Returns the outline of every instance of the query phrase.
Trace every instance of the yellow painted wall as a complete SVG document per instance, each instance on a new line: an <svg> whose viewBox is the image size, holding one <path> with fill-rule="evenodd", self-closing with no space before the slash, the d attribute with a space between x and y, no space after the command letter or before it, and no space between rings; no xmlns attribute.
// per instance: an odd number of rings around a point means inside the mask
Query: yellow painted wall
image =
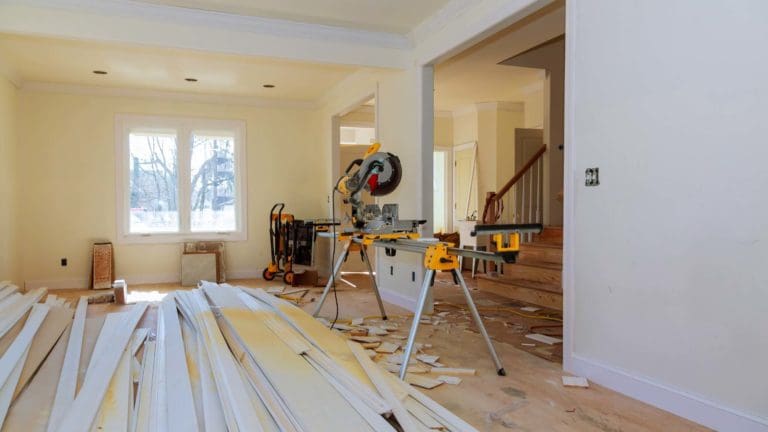
<svg viewBox="0 0 768 432"><path fill-rule="evenodd" d="M497 134L497 188L501 188L515 173L515 129L525 127L525 114L523 111L499 109L498 113Z"/></svg>
<svg viewBox="0 0 768 432"><path fill-rule="evenodd" d="M435 146L442 147L452 147L454 142L453 129L453 118L449 116L436 116L434 120L434 138Z"/></svg>
<svg viewBox="0 0 768 432"><path fill-rule="evenodd" d="M17 197L16 193L17 175L17 168L15 163L17 148L17 124L16 120L17 102L17 91L14 85L0 76L0 280L10 280L19 283L18 261L17 210Z"/></svg>
<svg viewBox="0 0 768 432"><path fill-rule="evenodd" d="M115 188L115 142L114 119L116 113L186 116L246 120L247 129L248 241L226 243L226 257L229 275L258 276L268 260L268 213L273 202L282 201L299 217L319 217L324 215L326 187L316 173L322 172L323 150L317 143L317 118L313 111L140 99L134 98L21 91L19 105L19 166L21 230L21 270L24 280L51 285L77 286L88 280L91 241L104 239L116 241ZM116 275L130 280L178 280L181 245L128 245L116 244ZM60 257L69 258L69 267L59 267Z"/></svg>

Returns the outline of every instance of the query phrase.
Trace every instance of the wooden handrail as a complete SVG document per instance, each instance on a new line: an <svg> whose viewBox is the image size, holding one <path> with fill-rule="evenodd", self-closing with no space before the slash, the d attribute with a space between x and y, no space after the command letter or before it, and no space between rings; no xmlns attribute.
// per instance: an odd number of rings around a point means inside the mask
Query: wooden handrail
<svg viewBox="0 0 768 432"><path fill-rule="evenodd" d="M504 195L510 190L543 155L546 151L546 145L542 145L536 152L515 174L498 192L489 192L487 196L483 212L482 221L487 224L496 223L497 218L495 214L493 220L489 220L488 213L490 207L503 199Z"/></svg>

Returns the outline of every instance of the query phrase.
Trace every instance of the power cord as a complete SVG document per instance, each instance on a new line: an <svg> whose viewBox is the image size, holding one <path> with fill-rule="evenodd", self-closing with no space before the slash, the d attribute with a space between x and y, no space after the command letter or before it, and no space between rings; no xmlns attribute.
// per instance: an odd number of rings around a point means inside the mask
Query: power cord
<svg viewBox="0 0 768 432"><path fill-rule="evenodd" d="M339 318L340 309L339 305L334 271L336 263L336 246L337 240L336 236L335 203L335 198L339 181L338 180L332 191L331 197L332 209L331 228L332 226L332 253L330 263L330 272L331 284L333 291L335 303L335 316L329 328L333 329Z"/></svg>

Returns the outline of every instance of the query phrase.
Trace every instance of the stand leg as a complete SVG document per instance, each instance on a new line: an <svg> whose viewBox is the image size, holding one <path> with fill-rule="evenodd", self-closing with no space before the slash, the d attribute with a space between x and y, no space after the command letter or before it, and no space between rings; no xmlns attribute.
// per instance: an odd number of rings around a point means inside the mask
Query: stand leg
<svg viewBox="0 0 768 432"><path fill-rule="evenodd" d="M371 278L373 288L378 304L381 314L383 320L387 320L387 316L384 307L377 284L376 279L373 272L369 257L367 253L367 249L365 245L361 245L361 251L363 259L367 267L368 272Z"/></svg>
<svg viewBox="0 0 768 432"><path fill-rule="evenodd" d="M501 362L501 361L496 352L492 342L485 328L479 313L472 298L469 290L459 270L454 269L453 272L461 287L465 296L467 303L479 330L483 337L488 347L490 353L497 369L498 375L502 376L506 375L506 373Z"/></svg>
<svg viewBox="0 0 768 432"><path fill-rule="evenodd" d="M346 243L334 267L332 275L329 275L328 281L313 313L313 317L316 317L319 313L334 282L349 252L350 244L352 243Z"/></svg>
<svg viewBox="0 0 768 432"><path fill-rule="evenodd" d="M436 270L427 270L424 276L423 284L421 290L418 301L408 339L399 376L401 380L404 380L413 349L418 328L423 311L431 286L431 282Z"/></svg>

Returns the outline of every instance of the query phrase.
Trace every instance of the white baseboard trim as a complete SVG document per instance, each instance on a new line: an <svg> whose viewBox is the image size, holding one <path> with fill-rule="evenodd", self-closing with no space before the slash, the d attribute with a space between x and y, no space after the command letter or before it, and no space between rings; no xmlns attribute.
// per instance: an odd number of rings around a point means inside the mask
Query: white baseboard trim
<svg viewBox="0 0 768 432"><path fill-rule="evenodd" d="M768 432L768 419L756 417L718 404L700 397L685 392L601 363L575 355L573 355L568 363L568 372L585 377L596 383L651 405L719 431Z"/></svg>
<svg viewBox="0 0 768 432"><path fill-rule="evenodd" d="M86 289L90 288L90 280L87 278L72 278L68 279L46 280L34 280L24 281L23 286L25 291L36 289L41 287L45 287L49 289Z"/></svg>
<svg viewBox="0 0 768 432"><path fill-rule="evenodd" d="M382 300L384 301L406 309L412 312L416 310L418 299L407 296L401 293L386 289L380 286L379 290ZM428 302L425 308L425 313L433 313L433 302ZM372 292L371 295L375 295Z"/></svg>
<svg viewBox="0 0 768 432"><path fill-rule="evenodd" d="M226 272L226 276L228 280L246 279L263 279L262 273L263 269L259 270L250 270L228 271Z"/></svg>

